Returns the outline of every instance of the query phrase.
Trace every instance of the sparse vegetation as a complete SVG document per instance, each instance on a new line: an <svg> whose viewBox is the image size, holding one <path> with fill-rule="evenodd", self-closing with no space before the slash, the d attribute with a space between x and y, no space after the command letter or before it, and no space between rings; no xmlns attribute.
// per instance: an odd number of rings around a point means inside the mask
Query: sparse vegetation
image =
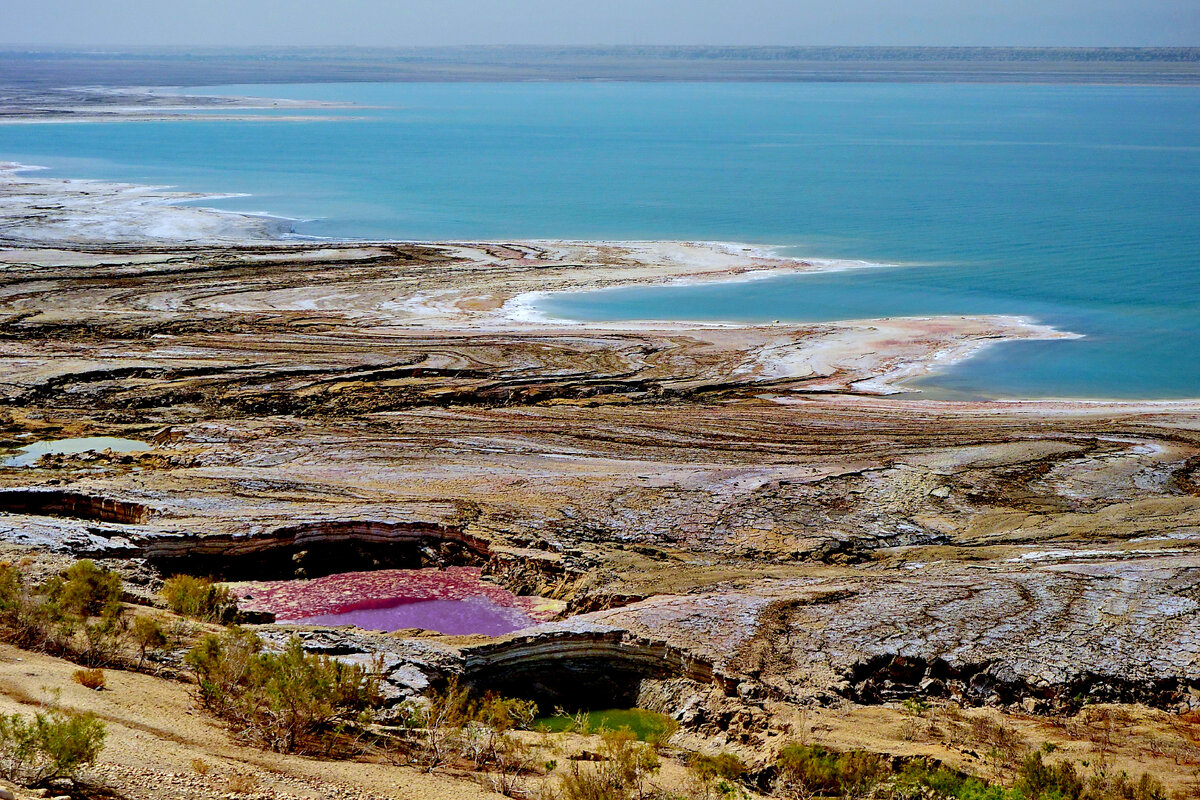
<svg viewBox="0 0 1200 800"><path fill-rule="evenodd" d="M688 760L688 764L703 780L718 779L733 781L742 781L750 770L742 759L731 753L723 752L714 756L701 754L692 754Z"/></svg>
<svg viewBox="0 0 1200 800"><path fill-rule="evenodd" d="M264 652L261 640L251 632L235 627L220 635L207 634L189 652L184 660L197 677L199 699L205 707L232 723L240 735L268 749L284 752L332 752L349 728L362 721L360 717L377 699L377 681L362 668L321 655L305 653L299 638L292 638L281 653Z"/></svg>
<svg viewBox="0 0 1200 800"><path fill-rule="evenodd" d="M102 748L106 732L104 724L90 715L82 715L59 710L38 713L32 719L19 714L7 716L0 715L0 777L25 786L37 786L53 779L65 778L74 779L82 768L94 762Z"/></svg>
<svg viewBox="0 0 1200 800"><path fill-rule="evenodd" d="M585 767L574 761L570 768L561 774L558 792L552 795L557 800L644 800L657 794L649 784L649 778L660 769L660 759L652 748L640 742L632 731L625 729L616 731L606 731L601 734L600 760Z"/></svg>
<svg viewBox="0 0 1200 800"><path fill-rule="evenodd" d="M266 749L331 756L359 752L372 745L429 771L444 767L471 773L487 788L512 797L538 795L545 800L707 800L743 798L767 784L779 798L869 800L1178 800L1188 791L1170 795L1161 782L1146 773L1137 778L1111 768L1141 718L1119 707L1090 706L1074 718L1052 720L1065 740L1085 741L1094 754L1073 762L1052 742L1035 748L1003 713L963 710L951 702L911 699L902 705L902 739L925 741L935 737L959 749L978 753L990 775L1004 778L994 783L916 758L897 768L885 757L863 750L838 751L810 743L808 719L793 731L806 738L783 747L774 764L750 766L732 752L686 756L687 776L669 791L656 784L661 748L678 728L671 717L635 708L538 717L535 703L488 693L477 695L453 682L427 699L405 705L395 728L371 725L379 687L368 669L307 652L293 637L281 651L268 651L256 634L236 626L194 639L205 626L155 611L125 612L119 574L82 560L39 584L29 580L20 568L0 563L0 619L6 638L18 646L64 656L88 667L73 672L72 680L93 690L106 687L105 665L142 666L149 654L189 640L195 643L183 661L195 676L200 703L230 723L237 735ZM29 785L73 776L94 759L103 743L104 725L91 717L53 711L32 717L0 717L0 776ZM227 619L232 597L210 581L190 579L170 581L172 604L198 620ZM1189 759L1191 716L1172 717L1166 740L1152 740L1149 753ZM582 757L563 753L550 734L565 731L601 737ZM197 775L208 775L212 765L199 757L192 762ZM230 782L250 787L251 778L234 775ZM542 729L542 739L518 731Z"/></svg>
<svg viewBox="0 0 1200 800"><path fill-rule="evenodd" d="M92 561L84 560L75 563L60 575L52 577L36 587L29 586L19 568L0 564L0 618L11 642L20 647L67 657L89 667L105 665L113 661L121 645L125 631L120 578L116 573L97 567Z"/></svg>
<svg viewBox="0 0 1200 800"><path fill-rule="evenodd" d="M882 800L1170 800L1160 781L1146 774L1135 780L1123 773L1111 774L1101 771L1086 777L1071 761L1045 762L1043 750L1028 754L1016 770L1014 782L1009 786L998 785L919 759L909 761L897 772L879 756L861 751L836 752L815 746L791 745L782 749L776 766L779 776L777 792L785 797L808 798L849 798L870 797Z"/></svg>
<svg viewBox="0 0 1200 800"><path fill-rule="evenodd" d="M901 734L905 740L912 741L931 731L934 727L931 715L932 706L926 698L912 697L904 700L902 706L905 717Z"/></svg>
<svg viewBox="0 0 1200 800"><path fill-rule="evenodd" d="M829 750L817 745L791 744L782 749L776 763L778 772L777 789L787 797L810 797L816 795L835 797L853 797L859 795L891 772L888 766L878 755L860 750L841 752Z"/></svg>
<svg viewBox="0 0 1200 800"><path fill-rule="evenodd" d="M1042 752L1035 752L1026 757L1019 771L1019 777L1014 789L1023 800L1168 800L1168 795L1160 781L1145 773L1135 780L1123 772L1113 773L1101 769L1089 777L1083 777L1073 763L1066 761L1050 764L1044 763Z"/></svg>
<svg viewBox="0 0 1200 800"><path fill-rule="evenodd" d="M713 796L729 800L746 797L746 791L743 785L749 776L750 768L742 759L732 753L722 752L715 755L693 753L685 761L690 770L691 784L690 789L681 800L710 800Z"/></svg>
<svg viewBox="0 0 1200 800"><path fill-rule="evenodd" d="M215 583L210 579L184 575L176 575L166 580L160 593L173 613L207 622L228 623L235 620L237 613L236 599L228 589Z"/></svg>

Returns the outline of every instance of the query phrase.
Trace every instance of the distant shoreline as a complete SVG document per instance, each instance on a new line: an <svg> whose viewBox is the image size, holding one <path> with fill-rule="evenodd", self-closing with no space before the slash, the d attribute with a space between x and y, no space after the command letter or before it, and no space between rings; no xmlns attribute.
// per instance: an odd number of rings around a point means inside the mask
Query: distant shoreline
<svg viewBox="0 0 1200 800"><path fill-rule="evenodd" d="M0 88L123 87L153 85L184 86L326 82L615 81L895 82L1200 85L1200 47L1103 48L933 47L599 47L501 46L380 48L115 48L104 52L58 47L0 46Z"/></svg>

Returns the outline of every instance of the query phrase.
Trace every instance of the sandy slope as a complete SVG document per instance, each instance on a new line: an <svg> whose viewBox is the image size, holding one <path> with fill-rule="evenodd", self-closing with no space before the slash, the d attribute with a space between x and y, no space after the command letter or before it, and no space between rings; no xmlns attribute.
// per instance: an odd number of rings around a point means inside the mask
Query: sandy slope
<svg viewBox="0 0 1200 800"><path fill-rule="evenodd" d="M106 670L107 688L96 693L73 682L70 675L79 667L65 661L0 645L0 712L32 714L40 704L58 696L58 704L67 709L94 713L107 722L108 738L100 761L91 772L97 783L109 785L126 796L140 800L224 798L229 791L232 776L248 776L259 785L257 791L273 798L342 798L352 800L443 798L450 800L497 797L471 782L408 768L380 764L329 761L270 753L232 743L224 727L194 707L188 685L131 672ZM212 767L208 775L200 775L192 764L198 758Z"/></svg>

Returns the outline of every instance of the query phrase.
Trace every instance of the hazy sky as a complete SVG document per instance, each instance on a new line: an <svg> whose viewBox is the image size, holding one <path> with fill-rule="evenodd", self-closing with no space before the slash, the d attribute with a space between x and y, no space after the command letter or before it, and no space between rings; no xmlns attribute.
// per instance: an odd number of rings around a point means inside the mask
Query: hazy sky
<svg viewBox="0 0 1200 800"><path fill-rule="evenodd" d="M934 45L1200 45L1200 0L0 0L0 42L11 44L267 45L622 44Z"/></svg>

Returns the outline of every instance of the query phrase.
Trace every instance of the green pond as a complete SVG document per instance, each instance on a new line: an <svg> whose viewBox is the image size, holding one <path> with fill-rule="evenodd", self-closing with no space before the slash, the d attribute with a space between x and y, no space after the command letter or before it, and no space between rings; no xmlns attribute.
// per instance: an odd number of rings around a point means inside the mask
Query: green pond
<svg viewBox="0 0 1200 800"><path fill-rule="evenodd" d="M660 713L642 709L631 709L611 709L582 712L578 715L562 714L540 718L534 724L534 730L544 730L554 733L571 732L594 733L604 729L611 730L630 729L641 742L660 737L674 730L676 723L670 718Z"/></svg>

